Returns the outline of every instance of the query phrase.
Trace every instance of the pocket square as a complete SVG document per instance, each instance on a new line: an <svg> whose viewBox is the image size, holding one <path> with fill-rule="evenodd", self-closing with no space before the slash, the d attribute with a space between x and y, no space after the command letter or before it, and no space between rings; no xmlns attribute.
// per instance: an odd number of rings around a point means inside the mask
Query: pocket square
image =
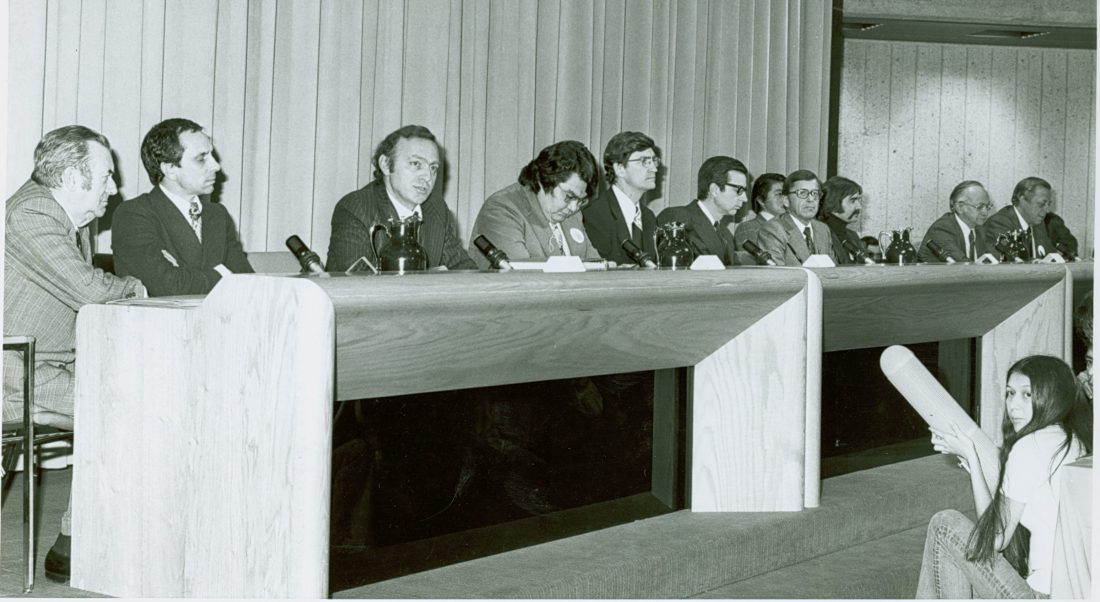
<svg viewBox="0 0 1100 602"><path fill-rule="evenodd" d="M164 258L174 267L179 267L177 260L166 250L161 249L161 252Z"/></svg>

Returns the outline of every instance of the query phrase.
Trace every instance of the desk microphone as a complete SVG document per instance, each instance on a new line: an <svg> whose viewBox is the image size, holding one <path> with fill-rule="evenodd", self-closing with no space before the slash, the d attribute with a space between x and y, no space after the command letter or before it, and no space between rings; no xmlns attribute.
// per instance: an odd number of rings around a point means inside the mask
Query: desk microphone
<svg viewBox="0 0 1100 602"><path fill-rule="evenodd" d="M767 251L762 250L756 243L750 241L745 241L742 245L742 249L751 254L756 260L758 264L763 265L776 266L778 265Z"/></svg>
<svg viewBox="0 0 1100 602"><path fill-rule="evenodd" d="M856 262L861 262L867 265L875 265L875 261L866 255L855 243L848 239L843 239L842 244L843 248L851 254Z"/></svg>
<svg viewBox="0 0 1100 602"><path fill-rule="evenodd" d="M635 262L638 266L648 268L658 268L657 264L640 248L630 239L626 239L621 243L621 247L630 259Z"/></svg>
<svg viewBox="0 0 1100 602"><path fill-rule="evenodd" d="M929 240L926 244L930 251L941 261L948 264L952 264L956 263L956 260L934 240Z"/></svg>
<svg viewBox="0 0 1100 602"><path fill-rule="evenodd" d="M302 267L303 271L318 274L325 273L324 268L319 259L319 256L308 248L297 235L291 235L286 241L286 245L299 262Z"/></svg>
<svg viewBox="0 0 1100 602"><path fill-rule="evenodd" d="M1016 253L1006 238L1003 237L998 239L995 245L995 249L1002 254L1003 260L1008 261L1010 257L1015 263L1023 263L1023 261Z"/></svg>
<svg viewBox="0 0 1100 602"><path fill-rule="evenodd" d="M474 244L490 263L490 267L502 271L511 271L512 267L506 254L494 245L483 235L480 235L473 240Z"/></svg>
<svg viewBox="0 0 1100 602"><path fill-rule="evenodd" d="M1067 261L1076 261L1079 259L1075 254L1071 253L1067 245L1063 241L1054 243L1057 250L1065 257Z"/></svg>

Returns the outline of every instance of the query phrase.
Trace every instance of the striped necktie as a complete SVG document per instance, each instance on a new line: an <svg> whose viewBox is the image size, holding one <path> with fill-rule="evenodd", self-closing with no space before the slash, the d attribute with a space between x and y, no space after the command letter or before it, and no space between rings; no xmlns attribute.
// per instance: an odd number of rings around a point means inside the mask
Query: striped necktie
<svg viewBox="0 0 1100 602"><path fill-rule="evenodd" d="M643 232L642 215L640 205L640 203L636 203L631 236L633 242L641 248L645 248L643 240Z"/></svg>
<svg viewBox="0 0 1100 602"><path fill-rule="evenodd" d="M971 262L976 262L976 238L975 233L973 229L971 229L968 235L969 251L969 257Z"/></svg>
<svg viewBox="0 0 1100 602"><path fill-rule="evenodd" d="M810 226L806 226L803 232L809 252L812 255L817 253L811 233L811 229Z"/></svg>

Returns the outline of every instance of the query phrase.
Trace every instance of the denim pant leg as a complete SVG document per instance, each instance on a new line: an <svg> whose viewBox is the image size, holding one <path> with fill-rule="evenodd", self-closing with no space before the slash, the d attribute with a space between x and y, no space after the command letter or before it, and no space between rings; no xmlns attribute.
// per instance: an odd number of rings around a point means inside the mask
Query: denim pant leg
<svg viewBox="0 0 1100 602"><path fill-rule="evenodd" d="M999 552L990 563L970 561L966 559L968 538L974 527L974 523L956 510L944 510L933 516L928 527L921 570L916 597L924 599L931 598L966 599L977 598L1037 598L1036 593Z"/></svg>

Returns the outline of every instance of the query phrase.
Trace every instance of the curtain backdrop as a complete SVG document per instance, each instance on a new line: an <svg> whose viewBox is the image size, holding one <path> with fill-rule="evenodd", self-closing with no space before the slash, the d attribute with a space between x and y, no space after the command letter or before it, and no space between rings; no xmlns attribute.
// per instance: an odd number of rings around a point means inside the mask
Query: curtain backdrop
<svg viewBox="0 0 1100 602"><path fill-rule="evenodd" d="M151 188L138 157L141 138L159 120L180 115L202 123L212 135L226 176L218 197L236 219L247 250L282 250L285 237L296 233L323 255L327 249L332 209L341 196L372 179L371 152L384 135L405 123L429 126L442 143L448 168L439 188L456 216L464 241L486 196L515 180L520 168L546 145L564 139L580 139L600 158L607 139L626 128L648 133L662 149L668 166L652 210L691 201L697 168L708 155L727 154L743 159L754 173L808 168L821 172L826 165L831 4L823 0L650 0L22 0L10 3L8 172L7 195L31 173L33 146L46 130L77 122L107 134L116 153L122 198L130 198ZM99 245L109 247L109 219L104 221Z"/></svg>

